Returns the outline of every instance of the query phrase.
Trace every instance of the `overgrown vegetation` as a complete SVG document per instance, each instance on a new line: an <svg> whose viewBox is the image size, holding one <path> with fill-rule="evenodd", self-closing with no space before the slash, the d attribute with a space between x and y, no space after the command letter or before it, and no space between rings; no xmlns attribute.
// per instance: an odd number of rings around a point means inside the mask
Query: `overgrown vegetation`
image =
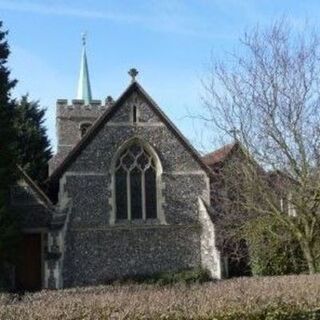
<svg viewBox="0 0 320 320"><path fill-rule="evenodd" d="M307 26L301 31L296 31L288 21L281 19L265 28L257 27L250 30L242 36L237 50L218 61L213 61L208 78L205 82L204 113L201 117L212 127L213 132L220 132L222 137L238 141L247 157L241 163L237 163L227 175L233 178L225 195L225 206L230 196L230 192L237 184L237 178L242 178L238 190L238 197L233 194L229 207L225 208L225 219L237 221L232 227L232 223L228 223L233 233L236 227L240 231L249 230L243 226L251 219L262 219L259 226L264 226L263 237L267 242L255 241L255 245L261 244L261 248L252 248L251 253L263 252L267 255L277 254L273 259L282 258L277 252L281 246L290 250L290 254L297 255L294 260L302 259L310 274L318 272L320 268L320 136L320 115L319 111L320 99L319 87L320 79L320 34ZM296 272L300 267L289 270L284 266L273 268L272 272ZM242 234L240 239L245 239L248 244L252 244L249 234ZM273 226L262 223L266 215ZM286 263L286 259L282 260L277 263ZM266 243L275 246L269 248ZM257 261L264 262L258 257ZM298 243L299 250L295 250Z"/></svg>
<svg viewBox="0 0 320 320"><path fill-rule="evenodd" d="M285 275L292 274L307 273L308 270L299 245L295 238L294 239L289 231L280 224L271 216L266 216L251 221L245 225L245 233L249 249L251 270L254 275L260 275L264 276L273 275Z"/></svg>
<svg viewBox="0 0 320 320"><path fill-rule="evenodd" d="M113 281L107 281L108 284L137 284L141 283L145 284L164 285L172 285L178 283L190 284L199 283L203 283L211 280L209 272L200 268L195 269L191 269L178 272L166 272L156 273L152 275L140 275L128 277L125 277L121 279Z"/></svg>
<svg viewBox="0 0 320 320"><path fill-rule="evenodd" d="M38 319L67 319L158 319L203 319L236 320L247 319L251 320L320 319L320 275L301 275L296 276L245 278L189 285L179 284L166 286L148 285L115 285L69 289L57 291L45 291L21 296L5 294L0 295L0 319L13 320Z"/></svg>

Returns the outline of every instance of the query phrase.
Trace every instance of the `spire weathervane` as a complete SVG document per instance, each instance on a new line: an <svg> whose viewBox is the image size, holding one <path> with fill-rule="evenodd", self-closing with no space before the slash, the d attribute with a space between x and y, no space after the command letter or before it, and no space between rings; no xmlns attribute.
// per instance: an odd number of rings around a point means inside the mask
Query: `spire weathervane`
<svg viewBox="0 0 320 320"><path fill-rule="evenodd" d="M131 68L128 72L128 73L131 77L131 82L135 82L137 80L135 79L139 72L138 71L136 68Z"/></svg>
<svg viewBox="0 0 320 320"><path fill-rule="evenodd" d="M84 32L81 34L82 42L83 46L86 46L86 40L87 34L88 33Z"/></svg>
<svg viewBox="0 0 320 320"><path fill-rule="evenodd" d="M90 83L88 66L86 52L86 40L87 36L86 32L81 34L82 45L83 45L81 61L79 78L78 83L77 99L83 99L86 105L90 104L92 99L91 88Z"/></svg>

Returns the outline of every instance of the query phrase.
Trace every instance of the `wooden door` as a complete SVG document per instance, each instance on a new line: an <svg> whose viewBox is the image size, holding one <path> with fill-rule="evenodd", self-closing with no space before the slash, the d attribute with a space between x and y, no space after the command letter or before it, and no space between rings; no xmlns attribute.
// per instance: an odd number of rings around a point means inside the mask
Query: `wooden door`
<svg viewBox="0 0 320 320"><path fill-rule="evenodd" d="M34 233L32 234L24 234L22 240L20 251L20 256L19 262L17 266L16 281L16 285L17 289L30 291L37 290L41 289L42 281L42 258L41 233Z"/></svg>

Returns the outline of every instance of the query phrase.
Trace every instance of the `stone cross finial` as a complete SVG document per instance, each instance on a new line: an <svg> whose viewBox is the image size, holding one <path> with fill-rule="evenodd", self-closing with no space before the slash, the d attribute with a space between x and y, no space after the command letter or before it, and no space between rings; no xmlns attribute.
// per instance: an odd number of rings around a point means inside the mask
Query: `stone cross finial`
<svg viewBox="0 0 320 320"><path fill-rule="evenodd" d="M128 72L128 73L131 77L132 78L131 81L134 82L135 82L136 79L135 79L138 74L139 73L137 69L133 68L131 68Z"/></svg>
<svg viewBox="0 0 320 320"><path fill-rule="evenodd" d="M111 96L107 96L106 100L105 101L106 106L111 106L114 102L113 98Z"/></svg>

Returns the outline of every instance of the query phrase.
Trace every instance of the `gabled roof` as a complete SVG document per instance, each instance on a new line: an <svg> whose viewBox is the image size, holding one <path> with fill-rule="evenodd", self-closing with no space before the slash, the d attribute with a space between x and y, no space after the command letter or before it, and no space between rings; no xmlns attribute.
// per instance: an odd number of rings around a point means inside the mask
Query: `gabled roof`
<svg viewBox="0 0 320 320"><path fill-rule="evenodd" d="M32 190L35 194L47 208L49 208L53 207L53 204L44 192L32 179L22 168L21 166L17 165L18 170L20 174L24 180Z"/></svg>
<svg viewBox="0 0 320 320"><path fill-rule="evenodd" d="M49 182L53 182L60 178L65 171L73 162L77 157L80 152L84 149L97 134L102 127L112 116L117 110L120 105L135 91L141 94L142 97L149 103L151 108L167 126L168 128L184 146L190 153L193 157L206 172L210 176L212 175L212 171L202 160L200 155L183 135L165 114L152 98L151 98L137 81L133 81L128 87L120 97L116 100L112 106L108 108L105 112L92 126L87 133L74 147L58 167L54 170L49 179Z"/></svg>
<svg viewBox="0 0 320 320"><path fill-rule="evenodd" d="M202 159L205 164L209 166L212 166L222 162L232 153L232 151L236 149L239 145L239 143L237 142L233 142L235 143L228 144L214 151L203 156Z"/></svg>

